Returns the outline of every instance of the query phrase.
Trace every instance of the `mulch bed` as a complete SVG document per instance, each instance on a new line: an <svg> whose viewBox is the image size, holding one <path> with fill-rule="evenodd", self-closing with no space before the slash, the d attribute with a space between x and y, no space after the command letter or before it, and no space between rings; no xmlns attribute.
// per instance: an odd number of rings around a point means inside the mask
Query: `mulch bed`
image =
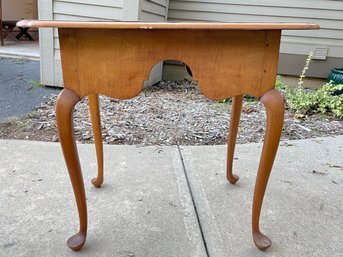
<svg viewBox="0 0 343 257"><path fill-rule="evenodd" d="M231 106L230 102L223 103L207 99L200 93L196 84L190 81L163 81L155 85L144 89L140 95L130 100L121 101L101 96L101 110L103 141L109 144L175 145L209 145L226 144L229 127L230 110ZM58 141L55 119L55 112L54 108L57 96L51 96L34 112L22 118L8 122L0 123L0 138L23 139L47 141ZM304 139L314 137L336 135L343 134L343 121L326 115L313 115L298 119L286 108L285 122L282 136L282 140ZM265 110L262 104L248 99L244 104L237 143L263 142L265 123ZM77 141L90 144L93 140L87 102L84 98L76 107L74 115L75 133Z"/></svg>

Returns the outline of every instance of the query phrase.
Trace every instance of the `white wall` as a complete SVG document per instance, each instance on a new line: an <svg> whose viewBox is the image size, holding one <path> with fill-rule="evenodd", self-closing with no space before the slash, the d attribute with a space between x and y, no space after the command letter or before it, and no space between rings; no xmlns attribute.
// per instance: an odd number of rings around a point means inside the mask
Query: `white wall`
<svg viewBox="0 0 343 257"><path fill-rule="evenodd" d="M144 21L144 20L151 21L166 21L167 19L168 12L169 0L142 0L141 3L141 14L140 19Z"/></svg>

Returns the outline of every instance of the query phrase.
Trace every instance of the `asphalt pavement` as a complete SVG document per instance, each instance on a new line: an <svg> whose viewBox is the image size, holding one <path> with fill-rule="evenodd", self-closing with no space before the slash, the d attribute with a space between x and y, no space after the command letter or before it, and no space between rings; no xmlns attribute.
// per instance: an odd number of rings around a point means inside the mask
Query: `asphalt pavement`
<svg viewBox="0 0 343 257"><path fill-rule="evenodd" d="M30 112L34 111L37 106L44 102L45 98L53 94L59 94L60 89L48 87L42 87L40 84L40 66L39 61L35 61L26 59L4 58L0 57L0 122L9 120L24 116Z"/></svg>

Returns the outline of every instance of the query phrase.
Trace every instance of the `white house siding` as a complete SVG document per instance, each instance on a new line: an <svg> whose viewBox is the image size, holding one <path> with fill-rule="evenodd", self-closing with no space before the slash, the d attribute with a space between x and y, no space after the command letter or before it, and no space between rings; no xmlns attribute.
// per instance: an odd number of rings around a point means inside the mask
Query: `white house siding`
<svg viewBox="0 0 343 257"><path fill-rule="evenodd" d="M87 21L102 20L120 21L125 20L131 21L138 20L158 21L165 20L168 8L168 0L153 0L149 1L145 0L61 0L39 0L39 18L47 20L83 20ZM63 86L62 71L61 64L60 49L57 29L40 29L41 67L41 82L46 85L59 86ZM162 69L162 65L157 65L151 73L148 84L153 84L161 79Z"/></svg>
<svg viewBox="0 0 343 257"><path fill-rule="evenodd" d="M338 66L342 66L343 60L343 1L339 0L290 0L286 1L280 0L246 0L242 1L230 0L170 0L168 19L172 21L180 22L185 21L205 21L209 22L213 21L226 22L314 22L320 24L322 30L304 31L284 31L282 38L279 72L285 74L290 74L295 75L300 73L307 55L316 48L328 47L327 60L313 60L308 74L313 76L326 77L332 67Z"/></svg>
<svg viewBox="0 0 343 257"><path fill-rule="evenodd" d="M167 20L168 10L169 0L145 0L141 1L141 20L144 21L144 20L151 21L151 20L158 21L165 21Z"/></svg>

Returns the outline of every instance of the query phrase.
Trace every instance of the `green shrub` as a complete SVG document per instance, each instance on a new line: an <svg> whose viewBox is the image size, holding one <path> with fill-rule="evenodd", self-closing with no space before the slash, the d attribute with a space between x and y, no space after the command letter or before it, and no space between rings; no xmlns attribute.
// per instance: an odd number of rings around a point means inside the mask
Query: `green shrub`
<svg viewBox="0 0 343 257"><path fill-rule="evenodd" d="M331 113L338 118L343 118L343 95L334 95L334 92L343 88L343 85L333 85L332 83L328 83L323 86L315 91L310 90L306 90L300 86L294 88L284 85L278 89L285 93L286 101L290 109L299 117L309 114L320 113L324 114Z"/></svg>
<svg viewBox="0 0 343 257"><path fill-rule="evenodd" d="M308 56L305 66L303 69L299 79L298 86L295 88L293 88L283 84L279 76L277 77L276 84L276 88L284 93L287 103L290 109L299 117L309 114L318 113L324 114L331 113L338 118L343 119L343 95L335 95L335 91L336 92L343 89L343 85L335 85L330 82L324 85L318 89L314 91L310 90L305 90L303 87L303 79L305 78L305 74L309 67L313 55L312 51Z"/></svg>

